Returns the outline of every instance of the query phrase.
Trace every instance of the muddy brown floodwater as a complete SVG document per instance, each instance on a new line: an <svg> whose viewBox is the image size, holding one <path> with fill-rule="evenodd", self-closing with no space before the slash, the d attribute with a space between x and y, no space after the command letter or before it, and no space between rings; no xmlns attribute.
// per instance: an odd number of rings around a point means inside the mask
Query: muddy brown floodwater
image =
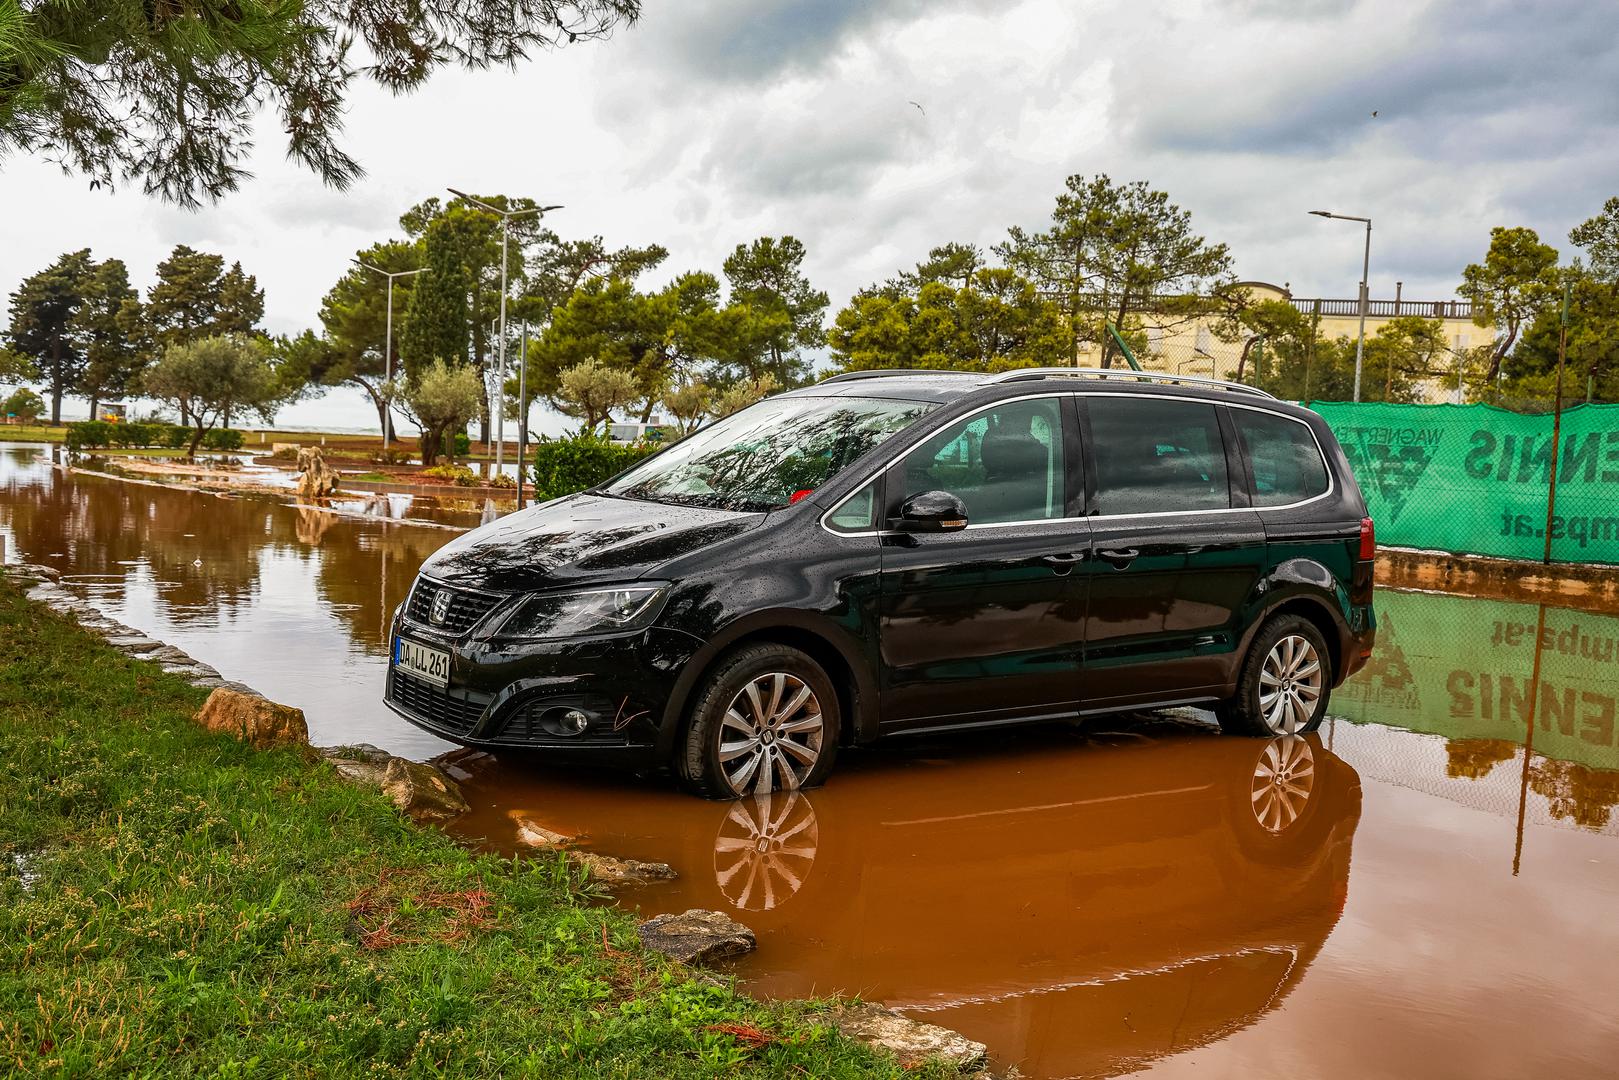
<svg viewBox="0 0 1619 1080"><path fill-rule="evenodd" d="M6 558L54 565L98 607L307 712L316 742L369 741L420 758L440 755L476 807L455 829L474 845L516 853L523 821L583 837L589 848L673 863L681 880L623 895L647 914L699 906L728 911L757 930L761 947L734 970L758 995L859 994L986 1041L996 1062L1030 1075L1595 1077L1619 1074L1619 785L1619 617L1612 613L1387 590L1379 594L1380 641L1372 665L1334 695L1332 717L1318 734L1265 741L1221 737L1204 713L1186 710L1003 733L926 738L844 754L825 788L733 803L699 802L662 779L563 770L526 756L457 751L393 718L380 703L388 616L422 560L452 532L65 473L30 448L0 449L0 535Z"/></svg>

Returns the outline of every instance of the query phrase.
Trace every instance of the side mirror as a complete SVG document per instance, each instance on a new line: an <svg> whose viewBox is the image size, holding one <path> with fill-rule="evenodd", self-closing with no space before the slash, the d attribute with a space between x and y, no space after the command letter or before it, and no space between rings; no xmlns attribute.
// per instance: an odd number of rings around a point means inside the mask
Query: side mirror
<svg viewBox="0 0 1619 1080"><path fill-rule="evenodd" d="M900 531L912 533L938 533L964 530L968 524L968 514L964 503L956 496L948 492L935 490L916 494L906 499L901 508L896 527Z"/></svg>

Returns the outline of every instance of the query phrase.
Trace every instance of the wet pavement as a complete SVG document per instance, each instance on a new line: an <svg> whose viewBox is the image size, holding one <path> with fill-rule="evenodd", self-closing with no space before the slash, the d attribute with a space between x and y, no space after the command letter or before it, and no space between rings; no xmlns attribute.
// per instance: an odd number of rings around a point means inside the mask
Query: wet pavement
<svg viewBox="0 0 1619 1080"><path fill-rule="evenodd" d="M1619 877L1618 614L1387 590L1379 594L1380 641L1373 664L1333 696L1333 717L1317 735L1268 741L1225 738L1196 710L999 733L920 739L844 754L824 789L727 804L693 800L662 780L557 769L521 755L452 752L444 761L476 808L456 829L475 844L512 853L523 821L583 837L586 847L674 864L681 880L623 895L649 914L698 906L728 911L757 930L761 948L735 968L752 991L767 995L858 993L987 1042L996 1061L1034 1077L1121 1075L1614 1076L1619 1058ZM388 617L424 557L455 534L448 530L63 473L28 449L0 450L0 536L6 559L48 564L115 618L176 644L226 674L306 710L315 742L369 741L420 759L451 748L395 719L380 703Z"/></svg>

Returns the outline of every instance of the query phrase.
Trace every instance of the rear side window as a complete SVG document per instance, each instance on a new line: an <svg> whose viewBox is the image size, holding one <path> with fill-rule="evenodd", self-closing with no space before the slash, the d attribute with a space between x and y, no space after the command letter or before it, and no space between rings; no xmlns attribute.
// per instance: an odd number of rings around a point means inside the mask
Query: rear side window
<svg viewBox="0 0 1619 1080"><path fill-rule="evenodd" d="M1254 504L1258 506L1276 506L1298 502L1321 495L1328 490L1328 472L1316 441L1306 425L1293 419L1235 407L1230 412L1247 454L1254 485Z"/></svg>
<svg viewBox="0 0 1619 1080"><path fill-rule="evenodd" d="M1215 406L1210 403L1098 395L1086 398L1096 476L1096 513L1114 515L1229 508L1230 498L1224 446Z"/></svg>
<svg viewBox="0 0 1619 1080"><path fill-rule="evenodd" d="M1059 401L1055 396L1007 403L989 408L960 423L948 427L911 451L903 461L903 498L934 489L954 494L966 504L970 523L981 524L1053 519L1064 516L1064 462Z"/></svg>

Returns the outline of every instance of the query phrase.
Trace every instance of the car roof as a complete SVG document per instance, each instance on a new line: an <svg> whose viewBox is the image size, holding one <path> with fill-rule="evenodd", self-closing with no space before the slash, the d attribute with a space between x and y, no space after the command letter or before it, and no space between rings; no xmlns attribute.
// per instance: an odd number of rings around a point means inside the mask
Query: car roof
<svg viewBox="0 0 1619 1080"><path fill-rule="evenodd" d="M789 393L796 396L834 396L892 398L943 404L969 394L986 400L1028 393L1032 389L1184 396L1278 408L1281 412L1295 412L1298 408L1251 386L1204 377L1193 377L1153 371L1138 372L1123 368L1106 370L1066 367L1013 369L1002 372L970 372L922 369L869 370L844 373Z"/></svg>

